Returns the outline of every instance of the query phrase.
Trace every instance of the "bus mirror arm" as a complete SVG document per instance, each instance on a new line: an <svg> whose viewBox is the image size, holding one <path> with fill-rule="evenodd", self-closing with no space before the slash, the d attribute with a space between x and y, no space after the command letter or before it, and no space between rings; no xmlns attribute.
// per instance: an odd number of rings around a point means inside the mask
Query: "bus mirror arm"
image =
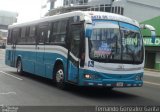
<svg viewBox="0 0 160 112"><path fill-rule="evenodd" d="M141 30L142 29L146 29L150 30L151 33L152 43L155 43L156 34L155 29L153 26L147 24L144 24L140 25Z"/></svg>

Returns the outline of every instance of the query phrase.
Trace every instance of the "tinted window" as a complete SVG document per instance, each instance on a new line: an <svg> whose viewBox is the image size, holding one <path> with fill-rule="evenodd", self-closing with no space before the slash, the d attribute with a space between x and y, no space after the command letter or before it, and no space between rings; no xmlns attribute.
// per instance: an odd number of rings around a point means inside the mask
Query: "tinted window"
<svg viewBox="0 0 160 112"><path fill-rule="evenodd" d="M12 38L13 38L12 41L14 44L17 44L20 34L19 36L20 33L20 30L18 29L13 29Z"/></svg>
<svg viewBox="0 0 160 112"><path fill-rule="evenodd" d="M8 44L12 44L12 38L11 33L12 35L12 30L10 28L8 35L7 42Z"/></svg>
<svg viewBox="0 0 160 112"><path fill-rule="evenodd" d="M44 44L46 39L48 36L48 30L49 28L48 23L42 23L39 25L38 32L37 43L40 44Z"/></svg>
<svg viewBox="0 0 160 112"><path fill-rule="evenodd" d="M36 26L34 25L35 26L30 26L28 30L30 31L28 33L29 35L27 39L27 44L35 44L36 40Z"/></svg>
<svg viewBox="0 0 160 112"><path fill-rule="evenodd" d="M20 37L18 43L19 44L26 44L26 27L22 27L24 28L21 28L21 32Z"/></svg>
<svg viewBox="0 0 160 112"><path fill-rule="evenodd" d="M65 44L66 36L66 30L67 24L67 20L64 20L56 22L53 23L52 36L50 38L50 43L53 44Z"/></svg>

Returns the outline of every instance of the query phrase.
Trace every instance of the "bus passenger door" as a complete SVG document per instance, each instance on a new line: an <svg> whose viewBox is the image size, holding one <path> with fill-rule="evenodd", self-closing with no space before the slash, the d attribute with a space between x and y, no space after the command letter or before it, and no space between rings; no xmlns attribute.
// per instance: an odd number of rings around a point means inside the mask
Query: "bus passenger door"
<svg viewBox="0 0 160 112"><path fill-rule="evenodd" d="M69 42L69 44L68 48L69 46L68 59L67 70L68 72L67 74L68 78L67 76L68 81L74 83L78 83L79 73L79 61L80 45L82 26L81 28L82 25L72 25L71 24L70 29L69 33L70 31L69 38L70 38L68 44Z"/></svg>

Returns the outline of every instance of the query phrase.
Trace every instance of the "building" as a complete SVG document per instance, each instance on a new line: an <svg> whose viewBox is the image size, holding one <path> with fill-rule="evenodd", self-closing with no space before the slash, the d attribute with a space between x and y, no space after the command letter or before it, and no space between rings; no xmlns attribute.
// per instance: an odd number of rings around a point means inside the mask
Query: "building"
<svg viewBox="0 0 160 112"><path fill-rule="evenodd" d="M115 0L62 0L62 6L61 6L57 8L56 9L54 5L53 7L53 4L56 5L54 4L58 1L54 0L48 0L50 1L46 1L51 4L52 4L49 8L48 11L45 16L48 16L57 14L64 13L72 11L80 10L87 11L87 10L98 11L110 12L111 10L112 2Z"/></svg>
<svg viewBox="0 0 160 112"><path fill-rule="evenodd" d="M0 10L0 48L4 48L6 43L8 31L8 26L16 22L17 22L17 18L18 14L14 12L12 12Z"/></svg>
<svg viewBox="0 0 160 112"><path fill-rule="evenodd" d="M51 15L68 12L70 11L79 10L99 11L109 12L123 15L129 17L138 21L142 24L149 24L155 27L156 29L156 40L155 44L151 43L150 31L144 30L141 32L143 33L146 55L145 63L145 67L148 68L160 70L160 0L62 0L63 2L63 7L60 7L56 9L52 7L50 7L49 12L45 15ZM57 1L55 0L54 0L55 3ZM53 0L51 0L52 1L53 3Z"/></svg>

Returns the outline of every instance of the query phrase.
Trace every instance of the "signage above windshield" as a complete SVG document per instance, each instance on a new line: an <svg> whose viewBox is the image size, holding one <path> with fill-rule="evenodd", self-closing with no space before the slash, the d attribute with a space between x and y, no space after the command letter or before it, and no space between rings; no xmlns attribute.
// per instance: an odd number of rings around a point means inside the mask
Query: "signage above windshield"
<svg viewBox="0 0 160 112"><path fill-rule="evenodd" d="M112 20L125 22L138 26L139 26L137 22L137 21L131 19L126 17L114 14L109 14L111 13L106 14L102 15L104 14L99 14L93 15L95 14L91 15L92 20Z"/></svg>

